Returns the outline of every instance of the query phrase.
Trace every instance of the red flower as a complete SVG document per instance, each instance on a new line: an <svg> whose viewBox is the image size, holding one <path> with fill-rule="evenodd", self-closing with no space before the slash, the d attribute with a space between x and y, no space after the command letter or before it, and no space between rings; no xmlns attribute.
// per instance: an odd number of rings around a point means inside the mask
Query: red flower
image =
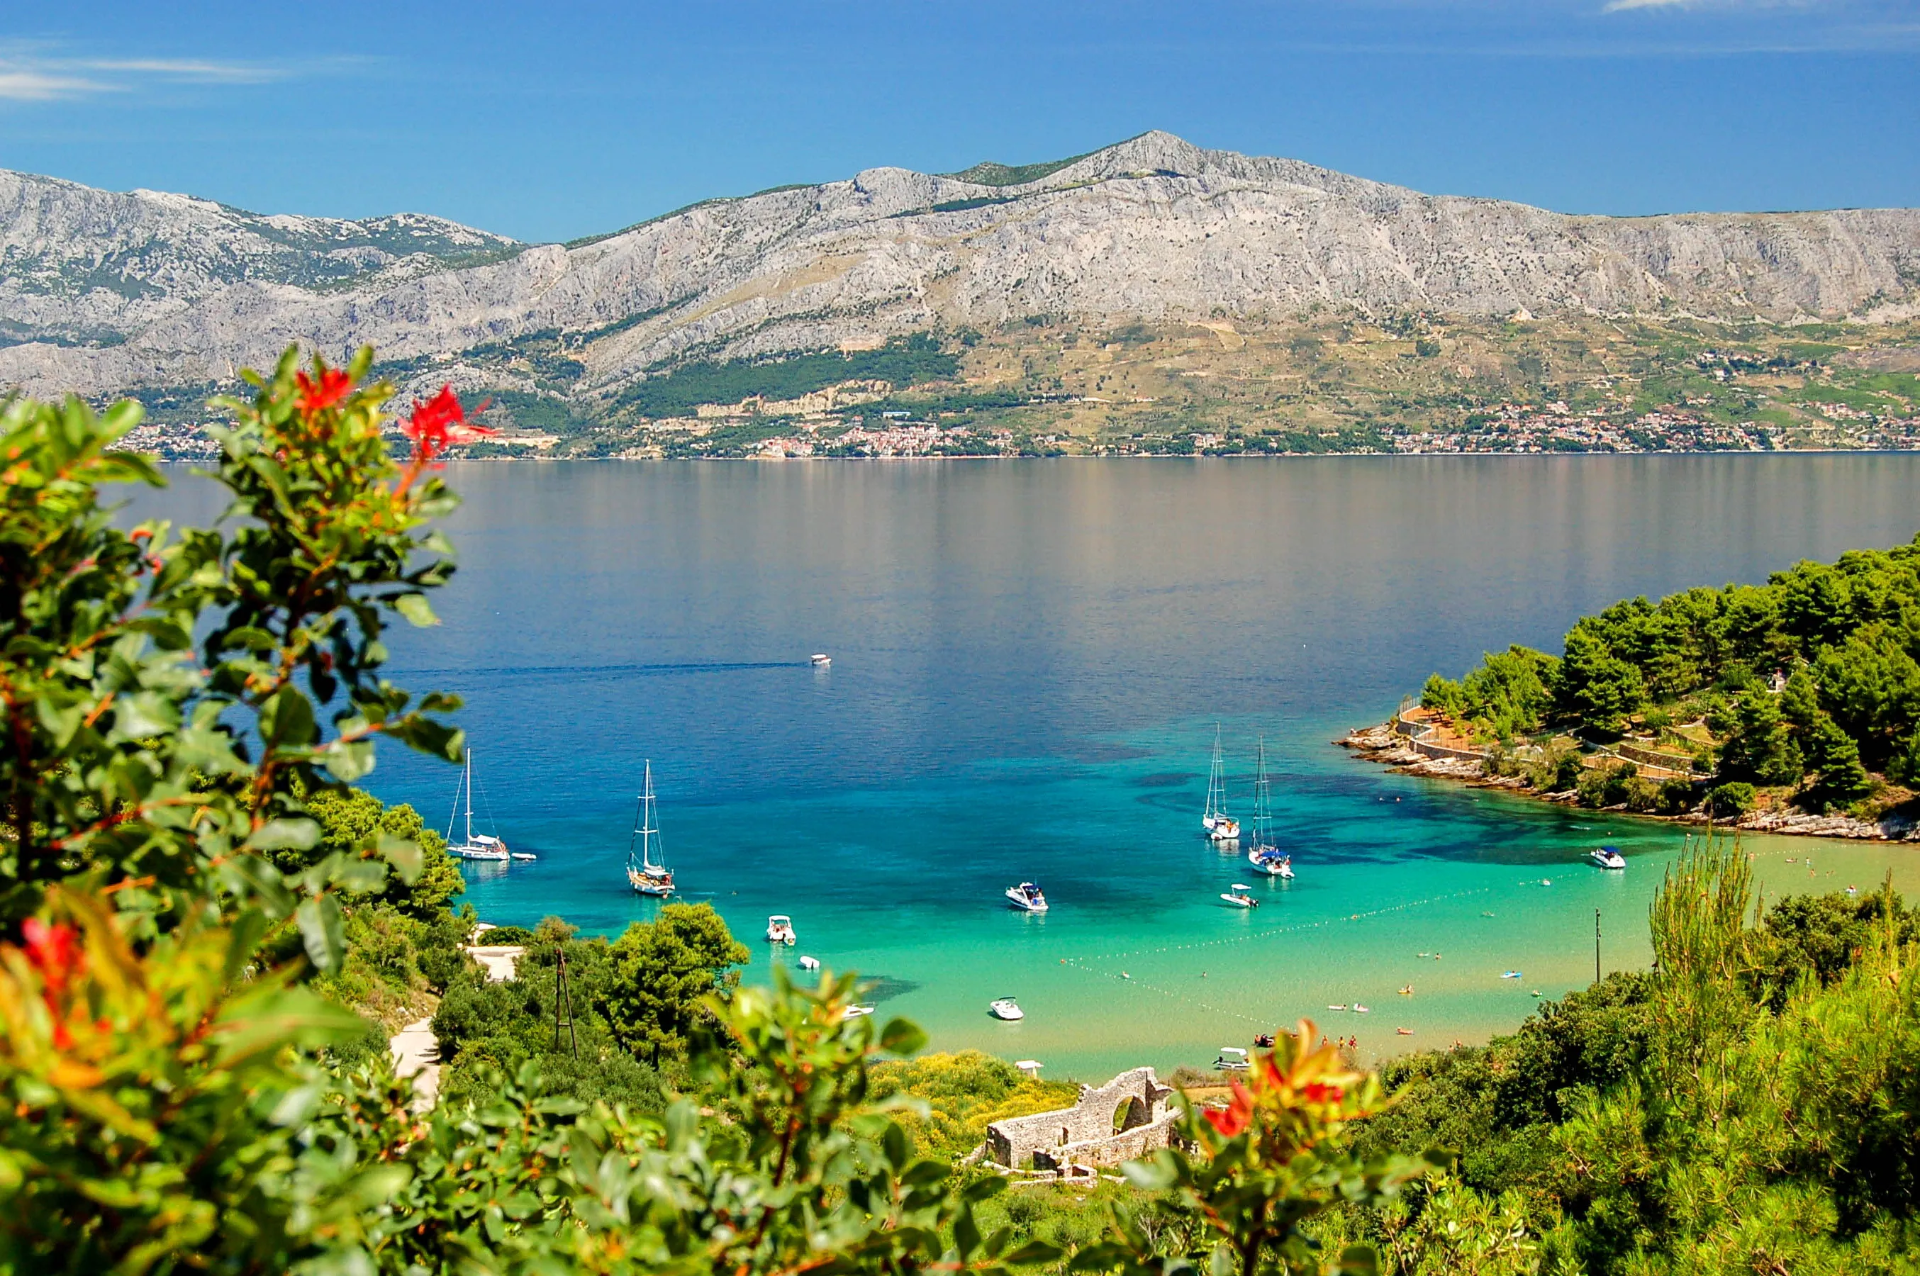
<svg viewBox="0 0 1920 1276"><path fill-rule="evenodd" d="M62 924L50 926L36 918L27 918L22 925L28 959L41 973L47 992L51 996L63 992L70 976L78 965L78 933L73 927Z"/></svg>
<svg viewBox="0 0 1920 1276"><path fill-rule="evenodd" d="M1232 1138L1243 1132L1250 1125L1253 1108L1253 1095L1237 1081L1232 1082L1233 1102L1225 1109L1203 1108L1203 1116L1223 1137Z"/></svg>
<svg viewBox="0 0 1920 1276"><path fill-rule="evenodd" d="M416 401L404 430L415 443L417 460L430 460L449 446L467 443L494 432L489 428L468 423L462 406L449 385L445 385L439 393L425 403Z"/></svg>
<svg viewBox="0 0 1920 1276"><path fill-rule="evenodd" d="M1302 1088L1301 1093L1308 1102L1323 1103L1338 1102L1344 1097L1343 1087L1319 1083L1312 1083Z"/></svg>
<svg viewBox="0 0 1920 1276"><path fill-rule="evenodd" d="M304 419L310 420L315 413L340 402L351 390L354 381L346 371L322 366L317 381L303 371L296 371L295 378L299 390L297 405Z"/></svg>

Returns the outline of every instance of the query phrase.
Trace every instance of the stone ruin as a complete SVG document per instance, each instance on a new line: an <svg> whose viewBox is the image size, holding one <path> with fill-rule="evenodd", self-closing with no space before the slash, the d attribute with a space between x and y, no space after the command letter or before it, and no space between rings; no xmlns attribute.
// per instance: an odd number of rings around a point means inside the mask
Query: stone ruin
<svg viewBox="0 0 1920 1276"><path fill-rule="evenodd" d="M1173 1142L1178 1113L1167 1104L1175 1090L1159 1082L1153 1067L1143 1067L1124 1072L1099 1088L1082 1085L1078 1101L1070 1108L992 1122L987 1128L987 1140L980 1151L985 1161L1005 1169L1028 1169L1065 1175L1136 1159Z"/></svg>

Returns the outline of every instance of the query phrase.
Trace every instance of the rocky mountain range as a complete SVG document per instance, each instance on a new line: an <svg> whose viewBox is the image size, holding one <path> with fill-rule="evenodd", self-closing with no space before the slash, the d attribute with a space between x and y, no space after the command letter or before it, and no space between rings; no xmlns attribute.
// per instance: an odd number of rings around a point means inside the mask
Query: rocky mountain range
<svg viewBox="0 0 1920 1276"><path fill-rule="evenodd" d="M707 201L611 234L568 244L528 245L431 217L405 214L362 221L255 215L191 197L142 191L118 195L44 177L0 173L0 386L93 394L218 382L298 341L338 354L370 341L388 358L592 404L676 363L869 348L910 332L988 328L1039 316L1090 321L1274 319L1326 306L1372 315L1417 311L1450 316L1680 314L1751 320L1910 316L1920 295L1920 209L1618 217L1570 216L1498 200L1428 195L1291 161L1206 150L1156 131L1072 160L1014 168L989 163L953 176L877 167L842 181ZM538 336L564 349L570 372L558 381L513 356L516 344Z"/></svg>

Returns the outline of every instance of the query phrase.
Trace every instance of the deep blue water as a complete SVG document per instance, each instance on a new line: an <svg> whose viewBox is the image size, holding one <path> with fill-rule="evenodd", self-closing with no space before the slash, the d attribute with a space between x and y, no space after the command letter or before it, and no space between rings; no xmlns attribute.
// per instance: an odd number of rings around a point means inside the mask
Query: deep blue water
<svg viewBox="0 0 1920 1276"><path fill-rule="evenodd" d="M1680 835L1664 824L1604 819L1399 776L1351 760L1328 742L1348 726L1381 719L1435 668L1456 675L1486 649L1517 641L1552 649L1572 619L1624 596L1763 577L1797 559L1904 541L1920 529L1920 456L1345 458L1256 461L454 465L448 475L467 500L450 525L461 563L436 629L395 635L395 681L461 693L479 775L482 822L541 860L474 877L469 895L487 921L528 923L552 912L606 933L648 914L621 874L643 760L652 759L668 856L689 899L711 899L756 953L748 978L766 977L765 916L792 913L804 952L877 979L876 997L930 1027L936 1047L983 1046L1085 1076L1132 1062L1206 1062L1215 1047L1311 1010L1380 1051L1511 1027L1533 1003L1591 978L1593 909L1607 913L1609 962L1644 961L1645 903ZM1214 722L1225 726L1235 803L1246 806L1255 739L1265 736L1283 829L1301 876L1249 915L1217 900L1248 866L1205 845L1197 821ZM445 826L457 778L453 769L387 749L370 787ZM1901 853L1818 844L1819 872L1872 880ZM1056 906L1045 919L1009 913L1000 891L1025 877L1041 880ZM1602 875L1570 861L1603 837L1634 856L1627 874ZM1754 843L1784 889L1797 884L1806 845ZM1030 1018L1012 1027L985 1018L987 999L1016 993ZM204 516L206 495L186 487L162 503ZM1358 1001L1375 1007L1367 1020L1323 1008Z"/></svg>

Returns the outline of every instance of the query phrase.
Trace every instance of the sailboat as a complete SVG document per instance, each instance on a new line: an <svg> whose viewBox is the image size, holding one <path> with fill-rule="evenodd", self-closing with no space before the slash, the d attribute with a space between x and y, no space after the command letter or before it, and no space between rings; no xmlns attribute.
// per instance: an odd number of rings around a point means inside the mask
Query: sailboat
<svg viewBox="0 0 1920 1276"><path fill-rule="evenodd" d="M627 860L627 877L633 890L643 895L658 898L670 896L674 889L673 875L664 863L664 855L655 821L655 798L649 758L646 763L644 789L638 800L635 827L631 836ZM634 858L636 842L639 849L639 859Z"/></svg>
<svg viewBox="0 0 1920 1276"><path fill-rule="evenodd" d="M1264 754L1264 737L1260 737L1253 823L1253 846L1248 855L1249 861L1256 870L1271 876L1291 880L1294 875L1289 854L1281 851L1272 841L1270 783Z"/></svg>
<svg viewBox="0 0 1920 1276"><path fill-rule="evenodd" d="M1218 842L1236 841L1240 834L1240 823L1228 815L1225 809L1225 789L1223 757L1220 727L1216 723L1216 738L1213 751L1205 810L1203 814L1203 826L1211 840Z"/></svg>
<svg viewBox="0 0 1920 1276"><path fill-rule="evenodd" d="M473 833L473 767L472 750L467 748L461 782L456 792L454 805L445 837L448 854L464 859L505 863L513 859L530 860L536 856L525 852L511 852L505 842L495 836ZM465 799L464 841L454 843L453 830L460 817L463 792Z"/></svg>

